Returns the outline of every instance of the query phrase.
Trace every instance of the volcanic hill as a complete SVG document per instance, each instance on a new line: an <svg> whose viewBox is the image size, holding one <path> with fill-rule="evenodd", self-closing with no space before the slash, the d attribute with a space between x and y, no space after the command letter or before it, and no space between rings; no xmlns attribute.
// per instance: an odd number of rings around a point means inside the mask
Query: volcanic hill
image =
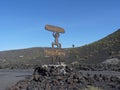
<svg viewBox="0 0 120 90"><path fill-rule="evenodd" d="M67 53L65 59L64 57L65 62L70 64L70 63L74 62L83 63L87 63L91 64L100 63L108 59L114 58L118 58L120 61L120 29L117 30L117 31L111 34L100 40L94 42L90 44L85 45L80 47L70 48L65 48L65 50ZM27 65L34 65L50 63L51 62L51 58L47 57L44 57L44 52L45 46L44 48L40 47L35 47L33 48L21 49L17 50L1 51L0 54L0 67L6 67L10 64Z"/></svg>

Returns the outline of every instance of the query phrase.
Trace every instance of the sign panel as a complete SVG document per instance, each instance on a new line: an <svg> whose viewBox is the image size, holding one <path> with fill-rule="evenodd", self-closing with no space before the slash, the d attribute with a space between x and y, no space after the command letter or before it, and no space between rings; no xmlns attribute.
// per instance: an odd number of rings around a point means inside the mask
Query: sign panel
<svg viewBox="0 0 120 90"><path fill-rule="evenodd" d="M54 56L65 56L65 51L62 49L61 49L53 48L55 49L51 48L52 49L48 48L44 50L45 57Z"/></svg>
<svg viewBox="0 0 120 90"><path fill-rule="evenodd" d="M56 26L50 25L46 25L45 28L46 30L54 32L63 33L65 32L63 28Z"/></svg>

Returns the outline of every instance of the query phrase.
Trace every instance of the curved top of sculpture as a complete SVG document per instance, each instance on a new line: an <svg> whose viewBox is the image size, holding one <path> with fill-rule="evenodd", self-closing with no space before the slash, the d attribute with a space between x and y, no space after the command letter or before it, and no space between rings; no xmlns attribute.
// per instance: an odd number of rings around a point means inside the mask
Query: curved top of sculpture
<svg viewBox="0 0 120 90"><path fill-rule="evenodd" d="M65 32L63 28L57 26L49 25L45 25L45 29L52 32L64 33Z"/></svg>

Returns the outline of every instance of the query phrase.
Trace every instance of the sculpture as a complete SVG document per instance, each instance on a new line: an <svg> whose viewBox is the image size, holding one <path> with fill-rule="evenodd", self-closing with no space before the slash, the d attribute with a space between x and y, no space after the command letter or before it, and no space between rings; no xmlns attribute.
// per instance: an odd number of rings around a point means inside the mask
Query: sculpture
<svg viewBox="0 0 120 90"><path fill-rule="evenodd" d="M65 32L63 28L56 26L50 25L46 25L45 28L47 30L53 32L53 36L55 39L53 43L52 41L52 47L53 49L56 44L57 48L61 48L61 44L60 44L58 39L60 35L60 33L64 33Z"/></svg>

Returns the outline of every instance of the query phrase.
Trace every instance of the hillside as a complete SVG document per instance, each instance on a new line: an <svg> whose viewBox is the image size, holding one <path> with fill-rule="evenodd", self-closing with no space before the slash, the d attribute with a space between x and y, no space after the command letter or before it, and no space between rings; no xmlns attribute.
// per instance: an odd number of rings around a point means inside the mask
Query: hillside
<svg viewBox="0 0 120 90"><path fill-rule="evenodd" d="M112 58L116 58L114 57L119 58L120 58L120 29L115 32L100 40L95 42L81 47L70 49L69 50L69 59L71 59L71 61L76 60L82 63L82 62L87 63L98 63L102 62L107 59Z"/></svg>
<svg viewBox="0 0 120 90"><path fill-rule="evenodd" d="M75 48L69 48L65 49L67 52L66 58L64 58L66 63L71 63L76 61L82 63L90 63L88 64L92 63L92 64L96 63L100 63L106 60L107 59L111 58L115 58L115 57L119 59L120 59L120 29L115 32L100 40L84 46ZM9 65L16 64L20 66L23 65L36 65L40 64L51 63L51 58L47 57L44 57L44 50L45 48L36 47L34 48L30 48L17 50L1 51L0 54L0 66L5 66Z"/></svg>
<svg viewBox="0 0 120 90"><path fill-rule="evenodd" d="M41 61L43 57L43 52L44 48L39 48L35 47L37 48L29 48L25 49L15 50L4 51L0 52L0 65L8 67L7 65L16 65L16 64L20 65L29 64L27 65L32 64L42 63L41 62Z"/></svg>
<svg viewBox="0 0 120 90"><path fill-rule="evenodd" d="M29 66L33 65L32 66L43 64L47 64L52 63L52 58L50 57L45 57L44 52L45 46L44 48L40 47L36 47L32 48L20 49L16 50L2 51L0 53L0 68L5 67L12 67L10 68L15 67L19 67L23 66L24 67ZM46 48L48 48L47 46Z"/></svg>

